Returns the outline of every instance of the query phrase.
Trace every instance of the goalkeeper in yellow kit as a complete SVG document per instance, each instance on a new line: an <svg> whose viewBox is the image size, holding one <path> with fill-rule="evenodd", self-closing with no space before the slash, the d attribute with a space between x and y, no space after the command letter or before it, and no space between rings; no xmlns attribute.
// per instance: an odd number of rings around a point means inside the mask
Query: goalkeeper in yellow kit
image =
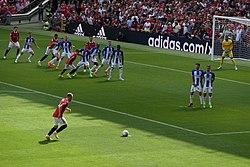
<svg viewBox="0 0 250 167"><path fill-rule="evenodd" d="M224 41L223 39L222 46L223 52L220 64L221 65L217 68L220 69L221 69L224 61L225 57L229 57L234 65L235 66L235 70L238 70L236 64L236 63L233 57L233 41L231 39L230 40L228 36L225 36Z"/></svg>

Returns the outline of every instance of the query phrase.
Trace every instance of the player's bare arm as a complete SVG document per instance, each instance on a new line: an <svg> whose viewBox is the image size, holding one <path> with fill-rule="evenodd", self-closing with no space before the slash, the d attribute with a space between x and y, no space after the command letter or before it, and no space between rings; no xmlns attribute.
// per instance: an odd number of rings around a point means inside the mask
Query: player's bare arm
<svg viewBox="0 0 250 167"><path fill-rule="evenodd" d="M10 33L9 40L11 43L15 43L12 41L11 35Z"/></svg>
<svg viewBox="0 0 250 167"><path fill-rule="evenodd" d="M193 75L192 78L192 83L195 87L195 80Z"/></svg>

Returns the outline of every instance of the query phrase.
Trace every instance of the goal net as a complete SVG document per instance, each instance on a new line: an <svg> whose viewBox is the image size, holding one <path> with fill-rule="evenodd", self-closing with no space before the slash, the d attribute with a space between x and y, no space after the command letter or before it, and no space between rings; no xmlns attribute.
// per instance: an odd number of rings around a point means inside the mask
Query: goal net
<svg viewBox="0 0 250 167"><path fill-rule="evenodd" d="M250 62L250 19L236 17L216 16L217 15L213 16L213 25L212 46L212 54L211 59L214 60L218 59L222 54L223 51L221 47L222 40L223 40L225 36L228 36L233 40L234 44L233 52L235 58L245 60L249 60Z"/></svg>

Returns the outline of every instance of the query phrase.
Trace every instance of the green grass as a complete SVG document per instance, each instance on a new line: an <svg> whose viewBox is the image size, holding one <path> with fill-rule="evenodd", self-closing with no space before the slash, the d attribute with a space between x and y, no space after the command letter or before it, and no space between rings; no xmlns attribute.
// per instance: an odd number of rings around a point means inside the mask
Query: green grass
<svg viewBox="0 0 250 167"><path fill-rule="evenodd" d="M218 62L210 62L209 57L193 54L162 50L134 44L121 43L125 56L124 82L117 81L116 72L112 82L107 82L102 70L97 78L89 79L86 74L80 73L75 79L57 79L59 71L46 68L46 62L42 68L36 65L37 60L43 56L47 43L53 33L42 31L36 27L28 25L21 28L22 41L26 32L31 29L41 49L34 48L36 54L32 63L26 63L27 54L23 56L20 64L14 64L15 51L11 52L7 60L0 60L0 66L1 82L12 84L58 96L63 96L69 91L74 93L76 102L71 103L73 113L65 114L69 124L68 128L60 134L61 140L54 142L44 142L44 136L52 125L51 113L58 102L58 98L24 89L0 83L0 166L133 166L250 166L250 133L209 135L215 133L237 132L250 131L250 107L249 103L250 95L250 64L246 62L240 62L239 71L234 71L230 63L226 64L223 70L215 72L217 78L214 85L213 109L201 109L197 104L194 109L186 108L190 86L190 72L195 62L200 62L203 68L210 63L214 69L218 66ZM2 55L8 42L9 31L3 26L0 30L0 54ZM71 35L72 42L77 48L82 46L87 38ZM128 129L132 135L128 138L121 138L120 134L123 129ZM173 125L184 128L183 130L171 126ZM125 114L110 112L114 110ZM105 41L97 40L103 45ZM140 118L133 117L126 114L130 114ZM186 129L196 131L191 132ZM151 120L140 119L146 118Z"/></svg>

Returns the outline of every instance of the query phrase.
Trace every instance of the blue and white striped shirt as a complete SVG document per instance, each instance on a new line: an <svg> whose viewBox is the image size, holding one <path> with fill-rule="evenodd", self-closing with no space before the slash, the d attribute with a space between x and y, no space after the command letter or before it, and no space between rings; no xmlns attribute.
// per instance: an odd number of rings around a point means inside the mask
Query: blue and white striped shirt
<svg viewBox="0 0 250 167"><path fill-rule="evenodd" d="M90 59L90 55L91 55L89 51L86 49L81 49L80 51L82 56L81 59L82 62L88 62Z"/></svg>
<svg viewBox="0 0 250 167"><path fill-rule="evenodd" d="M194 69L193 71L192 69L192 76L194 80L194 84L193 82L194 86L201 86L202 82L202 78L204 73L203 70L198 70Z"/></svg>
<svg viewBox="0 0 250 167"><path fill-rule="evenodd" d="M123 55L123 51L121 50L114 50L114 51L112 55L111 62L114 63L122 63L123 64L124 59Z"/></svg>
<svg viewBox="0 0 250 167"><path fill-rule="evenodd" d="M206 73L205 71L204 78L204 87L207 87L208 88L213 86L213 82L215 78L215 74L212 72L207 71Z"/></svg>
<svg viewBox="0 0 250 167"><path fill-rule="evenodd" d="M63 50L63 52L68 53L72 52L71 51L72 43L69 41L62 41L61 46Z"/></svg>
<svg viewBox="0 0 250 167"><path fill-rule="evenodd" d="M102 51L102 55L104 59L109 60L114 50L115 49L111 46L106 46Z"/></svg>
<svg viewBox="0 0 250 167"><path fill-rule="evenodd" d="M54 48L55 50L59 50L60 48L61 45L62 47L62 42L64 41L60 40L59 40L57 44L56 44Z"/></svg>
<svg viewBox="0 0 250 167"><path fill-rule="evenodd" d="M35 41L33 37L28 36L27 38L26 36L24 47L24 49L30 49L31 46L34 41Z"/></svg>
<svg viewBox="0 0 250 167"><path fill-rule="evenodd" d="M91 52L91 56L92 60L94 58L96 58L96 57L100 51L99 48L95 47L91 49L90 54Z"/></svg>

